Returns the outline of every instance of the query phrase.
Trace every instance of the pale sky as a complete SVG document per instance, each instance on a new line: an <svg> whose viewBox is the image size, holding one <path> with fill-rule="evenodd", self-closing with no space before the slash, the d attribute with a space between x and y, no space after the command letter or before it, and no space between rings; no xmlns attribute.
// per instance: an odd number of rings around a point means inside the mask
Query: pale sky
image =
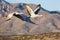
<svg viewBox="0 0 60 40"><path fill-rule="evenodd" d="M36 4L41 4L41 6L45 9L49 10L50 11L60 10L60 0L5 0L11 3L26 3L31 4L29 3Z"/></svg>

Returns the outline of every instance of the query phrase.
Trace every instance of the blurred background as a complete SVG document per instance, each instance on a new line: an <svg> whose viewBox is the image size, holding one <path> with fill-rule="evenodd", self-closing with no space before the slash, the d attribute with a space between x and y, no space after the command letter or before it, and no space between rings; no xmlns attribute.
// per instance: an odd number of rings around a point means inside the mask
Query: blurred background
<svg viewBox="0 0 60 40"><path fill-rule="evenodd" d="M45 9L46 9L50 11L55 11L56 10L60 11L60 0L5 0L11 3L21 3L34 4L41 4L41 6Z"/></svg>

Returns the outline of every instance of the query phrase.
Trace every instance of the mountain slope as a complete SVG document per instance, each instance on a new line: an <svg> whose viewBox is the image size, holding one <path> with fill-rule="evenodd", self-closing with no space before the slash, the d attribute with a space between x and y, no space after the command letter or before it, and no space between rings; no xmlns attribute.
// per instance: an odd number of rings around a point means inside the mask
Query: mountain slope
<svg viewBox="0 0 60 40"><path fill-rule="evenodd" d="M32 18L28 18L29 16L28 13L26 9L24 6L22 6L21 5L19 6L19 4L13 4L13 7L14 9L12 10L12 13L13 11L19 11L19 12L23 12L24 13L24 15L22 15L24 19L25 18L25 21L22 20L21 19L14 16L11 18L11 20L8 21L5 21L5 18L7 18L4 16L3 18L2 15L1 15L2 13L0 14L1 17L0 18L0 34L38 34L38 33L47 33L47 32L60 32L60 25L59 24L60 24L60 15L58 13L56 14L54 13L54 14L51 14L51 12L44 9L44 8L43 8L41 6L40 11L38 12L39 15L44 15L42 17L33 18L33 19ZM33 4L28 4L34 10L36 8L37 5L33 5ZM24 9L22 10L19 7L22 7ZM8 12L9 14L10 12ZM21 3L20 3L21 4ZM12 8L11 8L12 9Z"/></svg>

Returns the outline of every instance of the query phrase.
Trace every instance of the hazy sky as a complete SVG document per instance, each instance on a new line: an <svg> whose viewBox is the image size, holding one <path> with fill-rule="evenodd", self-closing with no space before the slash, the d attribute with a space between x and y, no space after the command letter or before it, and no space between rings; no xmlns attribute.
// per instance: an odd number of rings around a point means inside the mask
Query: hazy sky
<svg viewBox="0 0 60 40"><path fill-rule="evenodd" d="M51 11L56 10L60 10L60 0L5 0L11 3L29 3L27 4L31 3L36 4L41 4L42 7L46 9Z"/></svg>

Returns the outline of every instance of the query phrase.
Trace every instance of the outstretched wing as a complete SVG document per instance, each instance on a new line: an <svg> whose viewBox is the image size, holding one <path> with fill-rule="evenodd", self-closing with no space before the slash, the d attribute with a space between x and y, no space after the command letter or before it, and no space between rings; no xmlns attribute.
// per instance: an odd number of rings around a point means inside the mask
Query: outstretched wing
<svg viewBox="0 0 60 40"><path fill-rule="evenodd" d="M20 17L22 17L19 15L24 13L12 12L14 13L9 13L11 14L7 15L6 20L8 20L12 18L13 16Z"/></svg>
<svg viewBox="0 0 60 40"><path fill-rule="evenodd" d="M29 13L31 18L35 18L41 16L43 15L41 15L35 14L33 10L27 5L26 4L26 8ZM41 7L38 6L35 11L36 11Z"/></svg>
<svg viewBox="0 0 60 40"><path fill-rule="evenodd" d="M40 3L39 6L38 4L34 11L35 14L38 14L39 10L40 12L41 7Z"/></svg>
<svg viewBox="0 0 60 40"><path fill-rule="evenodd" d="M27 5L26 4L26 8L30 15L30 16L34 16L35 14L33 10Z"/></svg>

